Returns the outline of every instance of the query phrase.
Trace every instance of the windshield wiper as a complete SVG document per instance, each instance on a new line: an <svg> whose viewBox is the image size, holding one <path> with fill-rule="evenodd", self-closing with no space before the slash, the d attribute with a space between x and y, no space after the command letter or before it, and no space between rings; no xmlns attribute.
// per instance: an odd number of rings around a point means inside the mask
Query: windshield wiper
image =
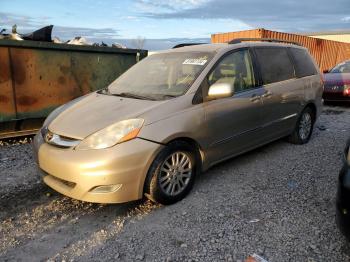
<svg viewBox="0 0 350 262"><path fill-rule="evenodd" d="M112 94L113 96L117 96L131 98L146 100L157 100L153 97L147 96L135 94L133 93L124 92L120 93Z"/></svg>
<svg viewBox="0 0 350 262"><path fill-rule="evenodd" d="M178 95L167 94L163 94L159 96L162 98L160 99L169 99L178 97Z"/></svg>

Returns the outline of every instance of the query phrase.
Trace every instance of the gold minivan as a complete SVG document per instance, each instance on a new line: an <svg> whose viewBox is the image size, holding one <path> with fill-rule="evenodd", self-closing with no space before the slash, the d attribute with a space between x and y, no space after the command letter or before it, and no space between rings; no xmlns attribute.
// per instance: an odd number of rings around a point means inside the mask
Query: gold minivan
<svg viewBox="0 0 350 262"><path fill-rule="evenodd" d="M74 100L58 108L51 113L33 142L38 164L46 184L55 190L67 196L84 201L103 203L118 203L140 199L145 195L151 200L164 204L171 204L184 198L193 186L197 174L220 162L283 137L288 137L291 142L304 145L310 138L314 124L321 111L323 84L319 70L306 49L297 45L270 40L254 42L241 40L224 44L214 44L186 45L149 56L135 65L104 89Z"/></svg>

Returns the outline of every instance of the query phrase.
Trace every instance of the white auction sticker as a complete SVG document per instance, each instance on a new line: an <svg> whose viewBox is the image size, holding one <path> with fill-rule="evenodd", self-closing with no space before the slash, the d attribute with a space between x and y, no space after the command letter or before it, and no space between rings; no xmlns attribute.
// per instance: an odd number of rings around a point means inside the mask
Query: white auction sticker
<svg viewBox="0 0 350 262"><path fill-rule="evenodd" d="M208 61L205 59L197 58L199 59L186 59L183 63L183 64L192 65L202 65L200 66L206 65L204 64Z"/></svg>

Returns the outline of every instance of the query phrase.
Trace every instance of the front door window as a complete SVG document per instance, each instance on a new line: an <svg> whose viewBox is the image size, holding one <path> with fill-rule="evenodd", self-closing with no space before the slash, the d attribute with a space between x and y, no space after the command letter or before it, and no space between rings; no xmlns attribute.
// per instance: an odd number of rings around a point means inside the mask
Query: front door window
<svg viewBox="0 0 350 262"><path fill-rule="evenodd" d="M255 86L255 82L252 62L250 54L248 50L239 50L224 57L215 68L208 76L207 80L209 85L210 86L216 83L225 83L229 84L233 87L234 93L238 93L252 88Z"/></svg>

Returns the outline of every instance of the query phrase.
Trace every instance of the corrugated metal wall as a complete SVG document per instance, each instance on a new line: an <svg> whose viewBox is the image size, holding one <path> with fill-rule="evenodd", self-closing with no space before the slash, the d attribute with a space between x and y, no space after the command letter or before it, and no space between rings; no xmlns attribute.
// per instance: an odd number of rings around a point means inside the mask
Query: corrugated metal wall
<svg viewBox="0 0 350 262"><path fill-rule="evenodd" d="M250 30L234 32L215 34L212 35L211 38L212 43L220 43L227 42L234 39L239 38L272 38L297 42L309 49L310 53L313 55L321 70L329 69L342 61L350 59L350 44L341 42L334 41L315 38L310 37L301 35L285 33L263 29L253 29L255 30Z"/></svg>
<svg viewBox="0 0 350 262"><path fill-rule="evenodd" d="M240 38L262 38L262 34L264 29L255 29L253 30L249 30L233 32L224 33L212 34L211 37L211 42L214 43L222 43L227 42L233 39Z"/></svg>

